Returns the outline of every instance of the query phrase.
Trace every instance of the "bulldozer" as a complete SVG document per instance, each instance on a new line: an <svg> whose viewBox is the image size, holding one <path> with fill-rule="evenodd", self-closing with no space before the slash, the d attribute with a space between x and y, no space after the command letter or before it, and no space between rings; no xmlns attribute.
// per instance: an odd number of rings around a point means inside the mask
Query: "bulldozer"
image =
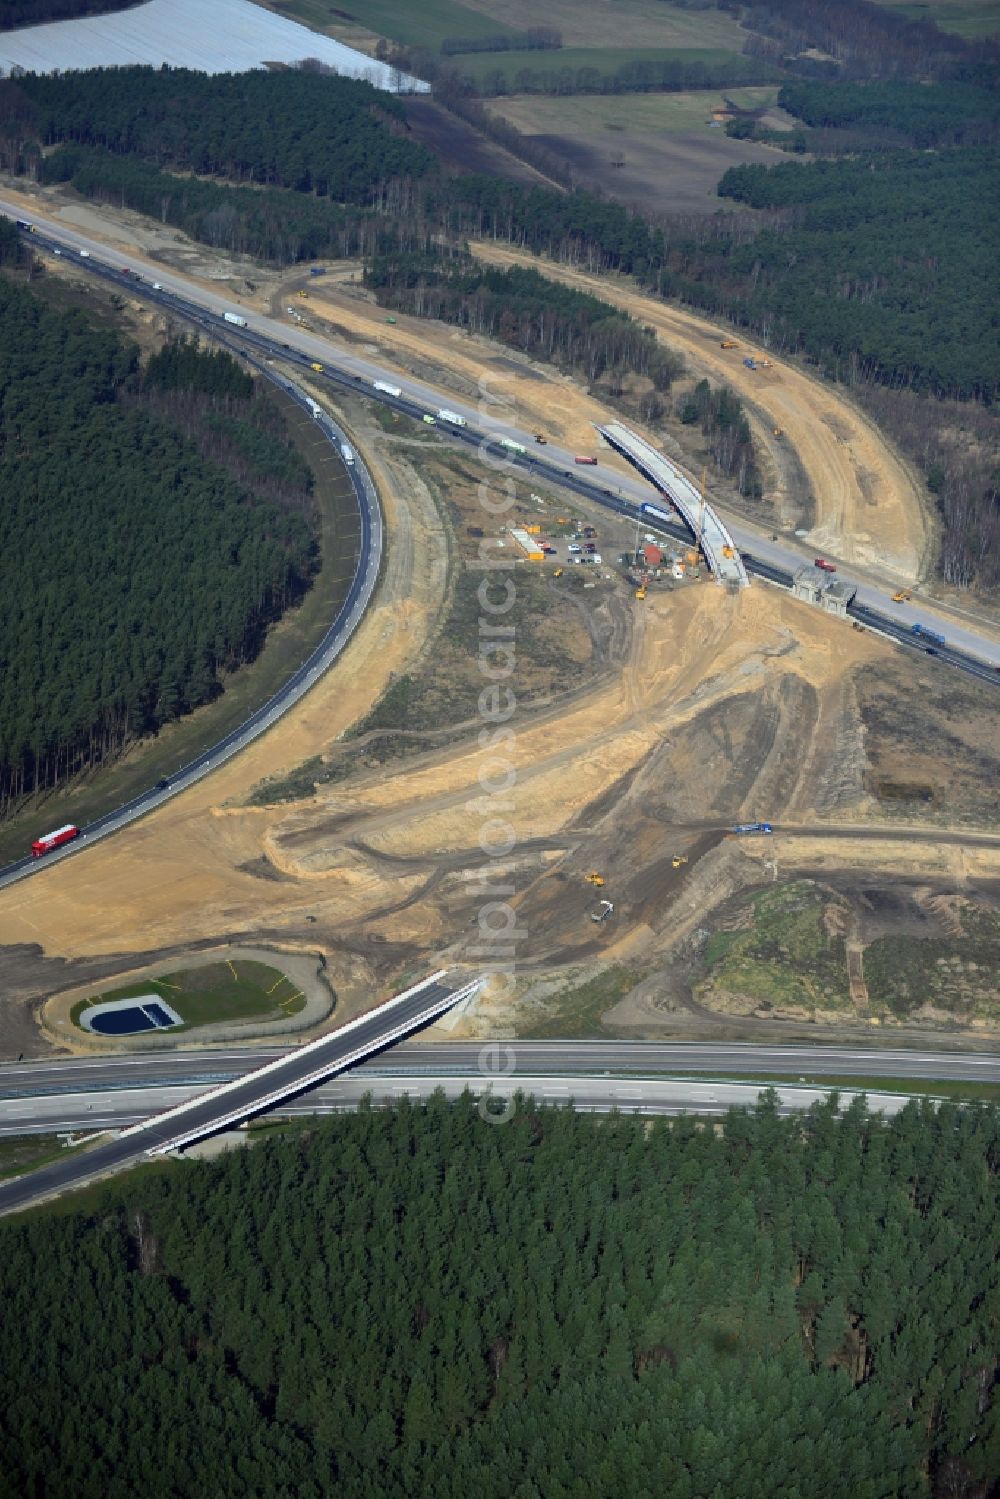
<svg viewBox="0 0 1000 1499"><path fill-rule="evenodd" d="M297 293L298 298L307 299L309 294L305 289L300 289Z"/></svg>
<svg viewBox="0 0 1000 1499"><path fill-rule="evenodd" d="M672 859L672 868L676 870L680 868L688 863L688 856L684 855L675 855Z"/></svg>
<svg viewBox="0 0 1000 1499"><path fill-rule="evenodd" d="M646 599L647 591L644 586L636 590L635 594L635 598L641 601Z"/></svg>
<svg viewBox="0 0 1000 1499"><path fill-rule="evenodd" d="M605 877L597 872L590 872L585 875L586 881L597 887L602 888L605 884Z"/></svg>
<svg viewBox="0 0 1000 1499"><path fill-rule="evenodd" d="M722 555L729 560L735 557L735 550L732 546L725 545L722 549Z"/></svg>

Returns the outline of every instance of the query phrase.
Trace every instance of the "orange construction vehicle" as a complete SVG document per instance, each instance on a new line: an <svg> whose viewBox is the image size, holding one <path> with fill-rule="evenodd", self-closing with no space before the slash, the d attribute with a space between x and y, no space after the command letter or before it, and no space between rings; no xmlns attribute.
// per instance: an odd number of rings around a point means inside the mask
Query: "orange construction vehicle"
<svg viewBox="0 0 1000 1499"><path fill-rule="evenodd" d="M739 347L738 341L728 339L721 342L720 347L723 349L734 349Z"/></svg>

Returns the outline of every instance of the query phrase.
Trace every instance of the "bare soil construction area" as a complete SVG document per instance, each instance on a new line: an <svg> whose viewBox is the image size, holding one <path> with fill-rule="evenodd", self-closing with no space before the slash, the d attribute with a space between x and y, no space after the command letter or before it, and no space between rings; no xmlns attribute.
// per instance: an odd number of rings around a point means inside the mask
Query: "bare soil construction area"
<svg viewBox="0 0 1000 1499"><path fill-rule="evenodd" d="M925 834L881 831L880 803L870 792L856 681L892 661L889 648L764 587L730 596L711 584L651 596L636 617L623 667L536 711L513 712L502 738L472 736L391 767L357 772L294 803L250 808L245 797L267 772L327 752L432 637L445 589L447 538L432 501L388 446L378 466L396 528L385 591L340 667L280 727L211 779L117 838L0 894L5 964L21 1017L48 992L138 966L141 959L215 944L222 938L324 952L337 990L378 989L439 962L482 967L484 887L507 889L519 923L517 1000L486 997L465 1030L515 1029L535 1015L534 987L560 985L611 966L626 968L656 1001L642 1023L682 1031L697 1020L677 965L720 904L745 889L802 872L828 879L849 868L975 895L1000 883L1000 837L991 848L944 841L930 811ZM725 836L734 820L765 816L802 829L752 844ZM598 893L615 901L613 920L593 922ZM390 491L406 483L406 519L393 505ZM584 877L595 870L607 883L596 893ZM857 833L830 839L842 824L858 824ZM24 1038L24 1018L3 1033Z"/></svg>
<svg viewBox="0 0 1000 1499"><path fill-rule="evenodd" d="M945 911L948 900L981 947L969 954L943 914L926 931L951 943L931 1009L886 1000L881 1031L933 1029L975 1044L1000 1026L981 999L988 942L975 922L1000 893L1000 809L993 715L937 661L915 663L882 642L760 583L734 596L711 583L653 588L644 602L616 575L585 589L585 567L511 566L492 578L492 604L512 581L511 607L494 616L468 583L479 540L468 532L522 523L533 504L531 483L512 471L512 508L488 509L507 482L414 424L393 425L385 411L358 397L339 413L379 485L388 524L388 556L375 604L336 667L271 731L216 773L125 831L0 893L0 1056L46 1048L33 1014L48 996L87 984L110 988L118 975L231 943L319 955L346 1011L438 965L480 970L490 962L489 901L508 901L516 914L514 994L494 984L453 1034L531 1030L561 993L603 994L617 1024L635 1033L803 1035L823 1022L822 1005L771 1017L704 991L706 945L762 889L812 880L848 924L832 929L827 988L849 997L825 1022L824 1034L872 1034L857 961L846 979L835 964L903 932L909 913L893 925L879 894L905 888L915 910ZM714 381L728 377L753 406L759 433L780 421L810 477L824 549L916 575L927 537L919 496L892 452L844 399L785 365L744 380L708 324L610 282L553 269L649 322ZM606 409L573 381L458 331L402 318L389 327L345 269L299 304L307 322L465 396L502 395L519 422L587 452ZM407 678L422 684L413 723L390 722L390 744L357 733ZM508 674L481 671L483 640L509 645ZM753 818L778 824L774 838L736 839L726 830ZM547 513L588 514L586 502L554 494ZM253 295L264 308L289 288L262 278ZM579 1024L571 1004L558 1023L570 1034ZM598 922L600 898L614 902L614 916ZM602 544L613 523L593 510Z"/></svg>
<svg viewBox="0 0 1000 1499"><path fill-rule="evenodd" d="M808 540L818 548L896 580L916 581L927 564L933 536L919 488L908 467L878 430L840 392L829 388L789 364L776 360L770 369L747 371L741 356L753 348L722 350L719 343L732 334L687 311L642 294L621 278L590 275L496 244L479 241L473 248L479 257L494 265L531 265L558 280L622 307L640 323L653 327L663 340L683 353L694 371L733 388L749 408L755 441L774 456L775 471L780 475L780 460L774 449L779 441L792 446L806 475L815 506L815 522ZM780 441L772 435L776 425L784 431ZM774 496L780 509L780 492Z"/></svg>

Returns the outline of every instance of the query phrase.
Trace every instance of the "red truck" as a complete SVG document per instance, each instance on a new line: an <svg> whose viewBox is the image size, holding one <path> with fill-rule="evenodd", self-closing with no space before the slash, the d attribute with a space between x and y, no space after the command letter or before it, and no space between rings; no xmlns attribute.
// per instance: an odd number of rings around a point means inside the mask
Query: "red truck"
<svg viewBox="0 0 1000 1499"><path fill-rule="evenodd" d="M59 847L79 837L79 829L75 826L70 824L44 835L32 843L32 856L38 858Z"/></svg>
<svg viewBox="0 0 1000 1499"><path fill-rule="evenodd" d="M598 461L596 457L578 456L574 458L576 464L581 465L597 466Z"/></svg>
<svg viewBox="0 0 1000 1499"><path fill-rule="evenodd" d="M813 564L818 568L826 572L834 573L838 570L835 565L822 558L816 557Z"/></svg>

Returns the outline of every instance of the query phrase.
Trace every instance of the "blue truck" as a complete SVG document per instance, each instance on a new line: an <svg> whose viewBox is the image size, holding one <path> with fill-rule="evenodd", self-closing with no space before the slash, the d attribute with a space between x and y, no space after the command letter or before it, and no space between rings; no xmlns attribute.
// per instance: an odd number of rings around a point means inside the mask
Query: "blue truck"
<svg viewBox="0 0 1000 1499"><path fill-rule="evenodd" d="M922 641L927 642L936 646L944 646L946 643L945 638L940 634L930 630L918 623L911 626L911 632Z"/></svg>
<svg viewBox="0 0 1000 1499"><path fill-rule="evenodd" d="M738 835L751 834L773 834L773 827L770 823L764 822L753 822L749 823L739 824L732 827L731 832Z"/></svg>

